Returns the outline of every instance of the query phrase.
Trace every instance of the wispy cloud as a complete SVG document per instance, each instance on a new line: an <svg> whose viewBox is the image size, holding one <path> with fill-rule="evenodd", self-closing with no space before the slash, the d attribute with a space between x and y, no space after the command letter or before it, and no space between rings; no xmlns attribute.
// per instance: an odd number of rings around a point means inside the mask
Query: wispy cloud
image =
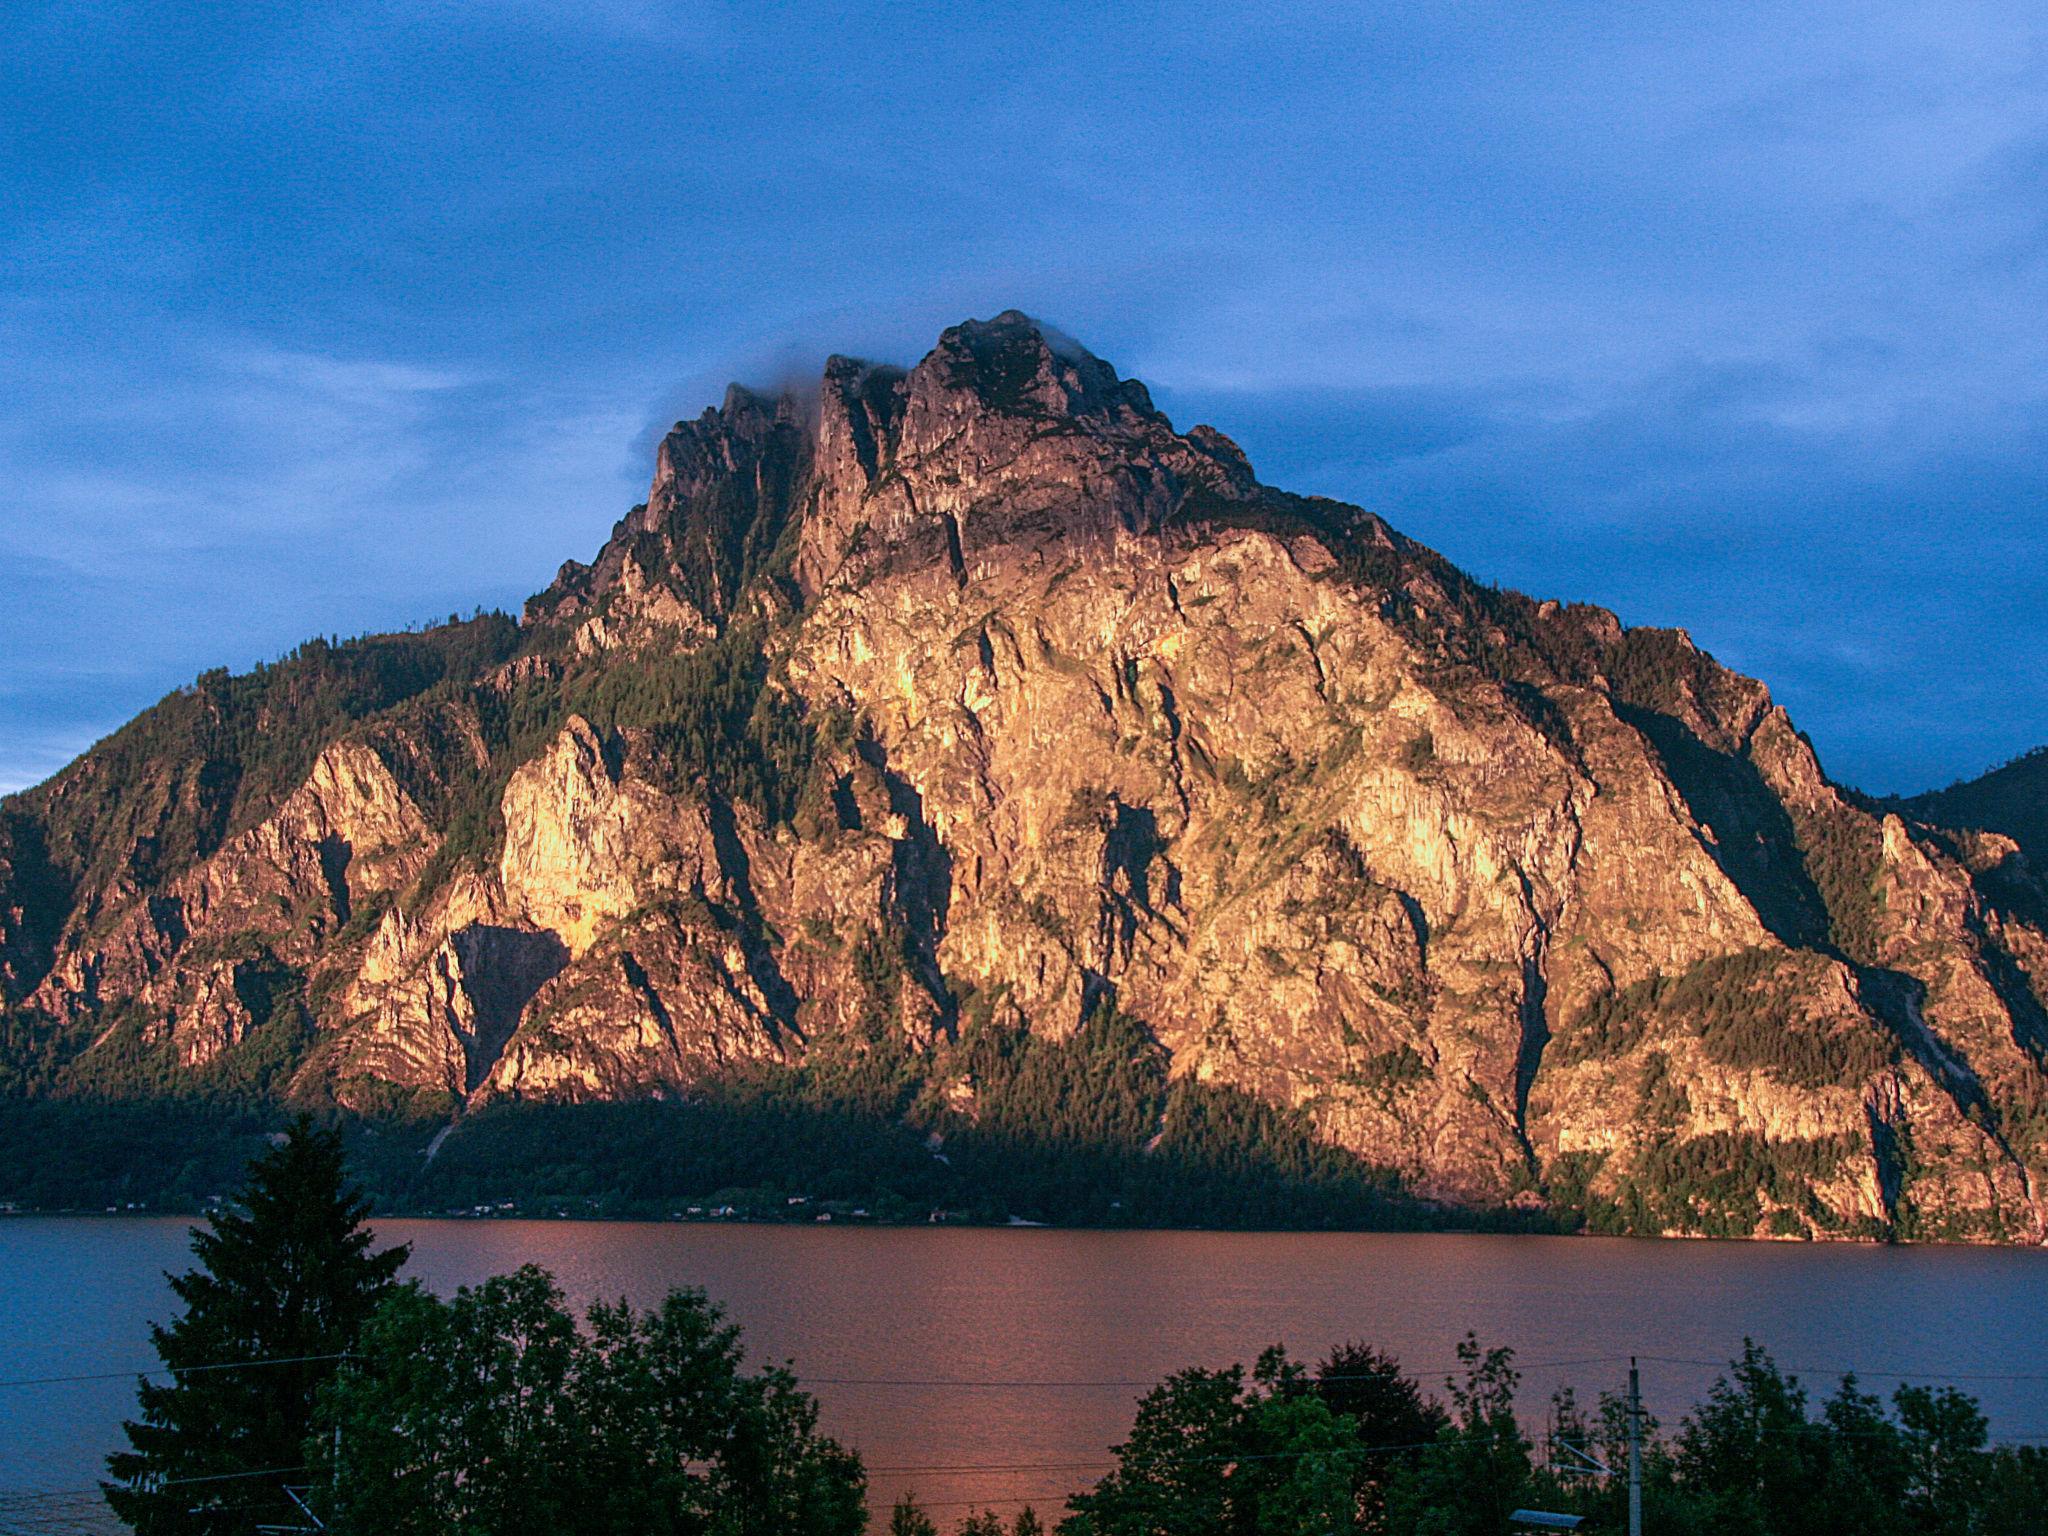
<svg viewBox="0 0 2048 1536"><path fill-rule="evenodd" d="M423 395L438 394L484 382L478 376L403 362L372 359L348 359L260 346L224 349L221 360L228 370L238 369L253 378L268 380L310 398L326 398L352 407L388 410Z"/></svg>
<svg viewBox="0 0 2048 1536"><path fill-rule="evenodd" d="M134 377L122 365L71 368L0 432L0 559L8 567L11 601L1 606L0 779L39 778L132 713L207 667L272 658L308 636L406 625L487 604L516 606L570 552L592 548L632 494L623 447L640 415L640 400L512 384L485 371L394 358L326 355L227 339L201 338L156 358L154 376Z"/></svg>

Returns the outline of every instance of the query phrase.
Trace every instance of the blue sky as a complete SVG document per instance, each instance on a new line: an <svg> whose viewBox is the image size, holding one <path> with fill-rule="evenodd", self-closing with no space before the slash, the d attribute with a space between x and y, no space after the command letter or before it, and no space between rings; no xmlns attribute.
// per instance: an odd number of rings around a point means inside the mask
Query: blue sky
<svg viewBox="0 0 2048 1536"><path fill-rule="evenodd" d="M1749 5L767 6L592 0L237 6L11 2L0 28L0 790L29 783L206 666L247 666L315 633L353 633L522 599L643 495L659 427L714 400L724 381L805 375L831 350L911 360L951 321L1017 306L1050 319L1150 385L1181 426L1207 419L1241 440L1268 481L1360 501L1489 580L1614 606L1627 622L1683 625L1725 661L1767 679L1839 777L1880 792L1943 783L2048 740L2048 556L2048 23L2036 5Z"/></svg>

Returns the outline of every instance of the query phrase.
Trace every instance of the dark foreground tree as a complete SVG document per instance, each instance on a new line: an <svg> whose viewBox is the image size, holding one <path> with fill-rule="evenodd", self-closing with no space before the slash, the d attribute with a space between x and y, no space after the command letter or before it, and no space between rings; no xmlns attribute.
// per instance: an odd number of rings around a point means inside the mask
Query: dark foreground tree
<svg viewBox="0 0 2048 1536"><path fill-rule="evenodd" d="M1446 1380L1449 1411L1422 1396L1390 1357L1360 1345L1344 1345L1311 1376L1272 1349L1251 1372L1184 1370L1146 1395L1112 1474L1073 1500L1059 1536L1499 1536L1520 1506L1582 1514L1600 1531L1626 1530L1628 1410L1620 1394L1605 1392L1589 1418L1568 1388L1552 1395L1544 1465L1514 1412L1518 1379L1509 1350L1485 1348L1470 1334L1458 1348L1463 1378ZM2048 1503L2048 1448L1992 1445L1978 1402L1954 1388L1900 1387L1887 1405L1846 1376L1816 1414L1803 1386L1747 1340L1743 1350L1671 1437L1646 1413L1641 1420L1645 1529L1686 1536L2041 1536ZM1345 1484L1343 1463L1391 1464L1391 1471L1349 1474L1350 1508L1329 1497Z"/></svg>
<svg viewBox="0 0 2048 1536"><path fill-rule="evenodd" d="M592 1306L581 1329L546 1271L529 1266L442 1301L414 1285L395 1292L365 1329L356 1353L323 1392L312 1454L315 1504L336 1536L431 1536L472 1531L497 1536L685 1536L857 1536L865 1527L865 1477L857 1457L817 1432L815 1403L783 1369L745 1375L739 1331L698 1291L676 1291L647 1313L625 1304Z"/></svg>
<svg viewBox="0 0 2048 1536"><path fill-rule="evenodd" d="M1387 1491L1398 1474L1418 1467L1449 1419L1442 1407L1427 1397L1415 1380L1403 1374L1395 1356L1355 1340L1338 1346L1316 1367L1312 1386L1333 1413L1351 1419L1360 1453L1350 1459L1356 1528L1374 1533L1384 1528Z"/></svg>
<svg viewBox="0 0 2048 1536"><path fill-rule="evenodd" d="M216 1217L191 1240L199 1267L169 1281L187 1311L169 1326L152 1326L152 1339L169 1379L138 1384L140 1419L124 1425L132 1449L110 1455L106 1498L117 1515L144 1536L243 1536L258 1524L291 1522L299 1515L283 1488L304 1481L304 1449L316 1394L388 1292L409 1251L403 1246L373 1253L365 1200L346 1180L339 1137L300 1119L271 1151L254 1160L236 1209Z"/></svg>
<svg viewBox="0 0 2048 1536"><path fill-rule="evenodd" d="M1130 1438L1115 1449L1118 1465L1091 1490L1074 1496L1060 1536L1170 1536L1201 1531L1206 1536L1262 1536L1273 1533L1348 1531L1356 1528L1352 1476L1358 1448L1353 1420L1333 1414L1299 1367L1277 1345L1261 1355L1248 1380L1241 1366L1218 1371L1191 1369L1170 1377L1140 1401Z"/></svg>
<svg viewBox="0 0 2048 1536"><path fill-rule="evenodd" d="M1445 1382L1451 1401L1450 1419L1420 1459L1399 1468L1386 1495L1386 1525L1390 1531L1428 1536L1488 1536L1506 1529L1512 1511L1523 1503L1531 1491L1531 1447L1515 1415L1514 1404L1519 1375L1512 1366L1513 1352L1505 1348L1484 1349L1471 1332L1456 1347L1464 1378Z"/></svg>

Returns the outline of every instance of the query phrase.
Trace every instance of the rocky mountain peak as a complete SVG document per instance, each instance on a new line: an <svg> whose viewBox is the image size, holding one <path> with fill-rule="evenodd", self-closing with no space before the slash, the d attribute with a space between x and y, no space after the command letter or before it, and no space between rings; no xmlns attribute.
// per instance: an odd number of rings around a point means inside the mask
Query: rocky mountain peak
<svg viewBox="0 0 2048 1536"><path fill-rule="evenodd" d="M527 622L574 623L580 649L606 649L634 632L675 631L694 636L721 628L733 617L746 586L771 557L810 470L814 426L811 413L791 394L770 396L733 383L720 406L677 424L660 440L648 500L621 520L593 564L565 563L553 584L527 604Z"/></svg>
<svg viewBox="0 0 2048 1536"><path fill-rule="evenodd" d="M818 428L817 493L801 529L795 573L807 595L836 583L864 584L886 570L943 564L965 586L979 564L1062 540L1157 532L1196 500L1251 502L1262 493L1241 450L1211 427L1181 435L1154 405L1146 388L1049 326L1012 309L986 321L968 321L945 331L932 351L907 373L836 357L827 368Z"/></svg>
<svg viewBox="0 0 2048 1536"><path fill-rule="evenodd" d="M1066 538L1157 532L1193 505L1254 504L1264 495L1242 450L1211 426L1178 434L1142 384L1043 322L1011 310L948 328L930 353L909 370L836 354L827 361L816 399L730 387L721 406L676 426L662 439L648 501L622 521L592 567L571 564L530 609L528 617L581 623L595 645L650 625L694 632L723 626L746 584L783 547L794 586L807 598L834 584L860 585L893 568L944 567L963 585L973 563Z"/></svg>
<svg viewBox="0 0 2048 1536"><path fill-rule="evenodd" d="M981 408L994 413L1076 417L1112 415L1125 410L1141 416L1157 416L1144 384L1120 378L1115 369L1072 339L1013 308L985 321L968 320L943 332L934 350L912 372L908 385L913 394L923 389L971 395Z"/></svg>

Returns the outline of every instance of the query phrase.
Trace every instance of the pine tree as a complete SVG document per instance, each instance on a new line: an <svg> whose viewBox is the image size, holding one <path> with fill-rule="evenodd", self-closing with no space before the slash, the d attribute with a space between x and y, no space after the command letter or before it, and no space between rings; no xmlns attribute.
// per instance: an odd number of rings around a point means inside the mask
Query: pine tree
<svg viewBox="0 0 2048 1536"><path fill-rule="evenodd" d="M169 1379L138 1383L140 1418L124 1426L133 1449L110 1455L106 1498L118 1517L143 1536L241 1536L258 1525L301 1520L283 1487L300 1479L315 1393L392 1285L409 1252L405 1246L372 1253L367 1200L346 1180L339 1135L315 1129L303 1116L274 1148L254 1161L237 1209L218 1216L191 1241L199 1267L169 1281L187 1310L172 1324L152 1326L153 1343Z"/></svg>

